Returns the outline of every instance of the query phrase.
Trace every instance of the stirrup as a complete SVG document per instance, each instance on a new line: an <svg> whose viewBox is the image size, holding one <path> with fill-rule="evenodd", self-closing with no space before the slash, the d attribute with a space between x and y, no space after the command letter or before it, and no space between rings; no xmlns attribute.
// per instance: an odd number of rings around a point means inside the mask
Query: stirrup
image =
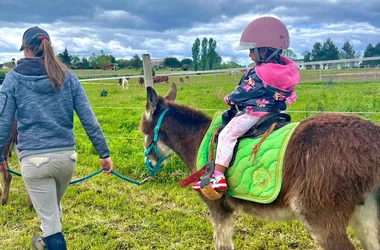
<svg viewBox="0 0 380 250"><path fill-rule="evenodd" d="M217 200L221 198L222 197L222 193L217 192L214 188L213 189L209 183L208 185L203 188L200 189L200 190L204 196L210 200Z"/></svg>
<svg viewBox="0 0 380 250"><path fill-rule="evenodd" d="M185 187L194 182L198 181L206 172L210 171L210 167L214 168L214 163L213 161L209 161L200 169L191 175L179 182L181 187ZM211 175L212 171L210 174Z"/></svg>

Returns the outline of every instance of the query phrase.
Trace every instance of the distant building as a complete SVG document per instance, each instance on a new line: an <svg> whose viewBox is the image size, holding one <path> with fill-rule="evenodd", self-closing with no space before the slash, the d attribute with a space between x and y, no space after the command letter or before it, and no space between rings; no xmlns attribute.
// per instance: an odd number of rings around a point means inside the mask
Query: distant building
<svg viewBox="0 0 380 250"><path fill-rule="evenodd" d="M152 67L157 67L158 66L164 62L164 59L151 59L151 63Z"/></svg>
<svg viewBox="0 0 380 250"><path fill-rule="evenodd" d="M303 65L304 63L304 59L295 59L293 60L297 65L299 70L300 69L304 69Z"/></svg>
<svg viewBox="0 0 380 250"><path fill-rule="evenodd" d="M103 69L104 70L116 70L118 66L118 64L116 63L112 63L114 64L104 66Z"/></svg>

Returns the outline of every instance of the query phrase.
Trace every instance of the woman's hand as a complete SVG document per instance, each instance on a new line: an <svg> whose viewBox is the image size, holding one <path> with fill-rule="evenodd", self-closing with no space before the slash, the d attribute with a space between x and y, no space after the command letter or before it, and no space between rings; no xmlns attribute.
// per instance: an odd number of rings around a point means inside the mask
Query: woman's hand
<svg viewBox="0 0 380 250"><path fill-rule="evenodd" d="M111 174L111 172L113 169L113 163L110 157L102 159L100 159L101 170L102 168L103 172L103 173L107 174Z"/></svg>

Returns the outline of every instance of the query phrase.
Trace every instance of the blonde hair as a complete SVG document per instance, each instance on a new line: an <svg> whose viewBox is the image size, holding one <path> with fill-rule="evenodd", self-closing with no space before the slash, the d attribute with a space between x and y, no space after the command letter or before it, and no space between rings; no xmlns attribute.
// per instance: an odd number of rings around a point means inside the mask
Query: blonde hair
<svg viewBox="0 0 380 250"><path fill-rule="evenodd" d="M24 45L29 48L33 55L37 57L44 57L44 66L51 84L52 88L55 90L63 88L65 77L66 79L66 66L60 62L56 56L52 47L49 41L43 36L40 38L36 38L41 40L41 45L36 45L32 44L28 45Z"/></svg>

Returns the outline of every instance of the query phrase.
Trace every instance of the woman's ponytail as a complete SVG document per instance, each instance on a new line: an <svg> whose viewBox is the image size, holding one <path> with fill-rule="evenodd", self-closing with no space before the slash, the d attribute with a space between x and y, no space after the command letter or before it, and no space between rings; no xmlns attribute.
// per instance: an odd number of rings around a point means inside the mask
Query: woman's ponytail
<svg viewBox="0 0 380 250"><path fill-rule="evenodd" d="M44 63L45 69L50 80L52 85L53 90L59 89L63 87L65 78L66 78L66 74L65 70L66 68L57 58L54 53L54 51L49 41L44 37L42 37L42 41L40 47L39 46L39 51L43 52Z"/></svg>

